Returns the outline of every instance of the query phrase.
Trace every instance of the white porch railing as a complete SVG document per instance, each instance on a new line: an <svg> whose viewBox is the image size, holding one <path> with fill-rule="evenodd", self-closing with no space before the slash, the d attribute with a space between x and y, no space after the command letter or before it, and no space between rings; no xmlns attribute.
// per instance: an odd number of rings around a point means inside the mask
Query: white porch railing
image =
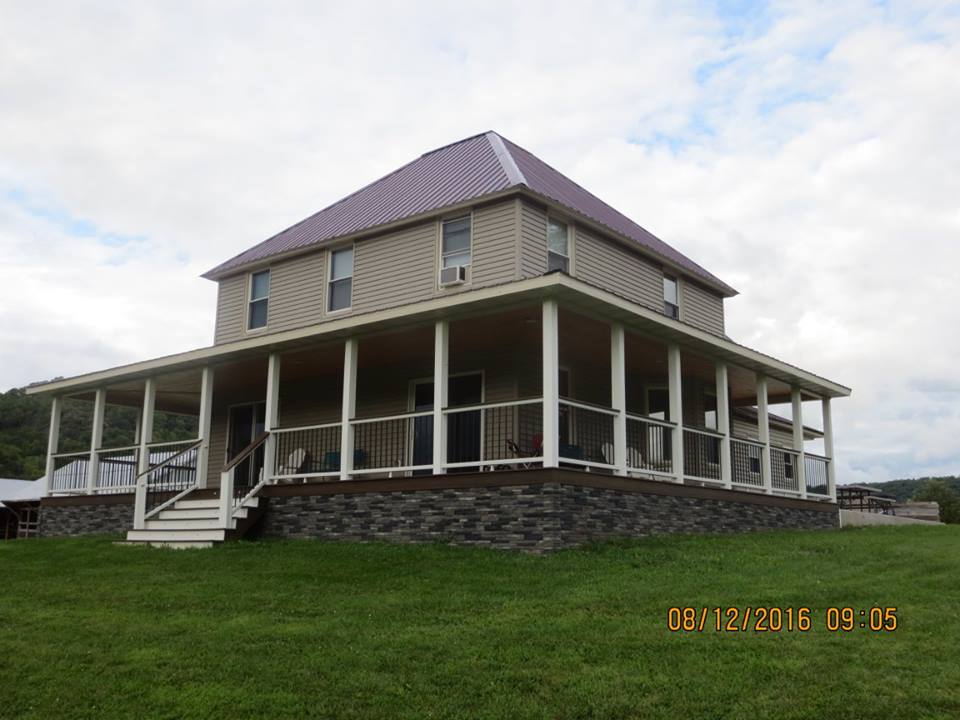
<svg viewBox="0 0 960 720"><path fill-rule="evenodd" d="M830 499L828 474L829 470L830 459L826 457L809 453L805 453L805 478L808 497L812 496L816 499Z"/></svg>
<svg viewBox="0 0 960 720"><path fill-rule="evenodd" d="M135 491L138 468L139 446L129 446L120 448L102 449L97 451L98 461L98 476L95 481L95 493L100 494L108 494L131 493Z"/></svg>
<svg viewBox="0 0 960 720"><path fill-rule="evenodd" d="M447 449L445 469L474 468L484 470L500 468L528 468L543 461L543 418L541 397L522 400L480 404L443 409L447 424Z"/></svg>
<svg viewBox="0 0 960 720"><path fill-rule="evenodd" d="M197 465L201 440L196 440L150 443L146 446L149 460L147 468L135 477L134 529L144 529L146 519L154 516L197 487Z"/></svg>
<svg viewBox="0 0 960 720"><path fill-rule="evenodd" d="M270 482L298 480L304 482L310 479L335 478L339 476L341 464L341 445L342 423L337 422L300 427L277 428L272 431L276 445L274 467L270 470Z"/></svg>
<svg viewBox="0 0 960 720"><path fill-rule="evenodd" d="M90 453L86 452L58 453L53 455L53 475L49 484L49 493L54 494L85 494L88 490L88 480Z"/></svg>
<svg viewBox="0 0 960 720"><path fill-rule="evenodd" d="M618 411L608 408L566 399L560 399L560 427L559 458L562 463L590 468L615 469L619 459L615 457L614 424Z"/></svg>
<svg viewBox="0 0 960 720"><path fill-rule="evenodd" d="M354 436L353 476L385 473L391 476L410 472L432 470L433 411L427 410L370 418L354 419L350 421Z"/></svg>
<svg viewBox="0 0 960 720"><path fill-rule="evenodd" d="M672 480L672 434L675 424L643 415L627 414L627 470L647 475L658 476Z"/></svg>
<svg viewBox="0 0 960 720"><path fill-rule="evenodd" d="M720 461L721 443L724 436L719 433L701 428L685 427L683 432L684 476L694 480L718 483L722 482Z"/></svg>
<svg viewBox="0 0 960 720"><path fill-rule="evenodd" d="M776 492L784 492L794 494L800 494L799 475L799 452L786 448L771 446L770 452L771 468L771 487Z"/></svg>
<svg viewBox="0 0 960 720"><path fill-rule="evenodd" d="M219 492L219 518L223 528L230 528L236 513L248 499L254 497L267 480L267 474L262 464L266 444L271 437L271 432L264 432L237 454L221 472ZM238 470L244 471L238 475Z"/></svg>
<svg viewBox="0 0 960 720"><path fill-rule="evenodd" d="M764 445L756 441L742 438L731 437L731 457L732 485L752 489L762 489L763 483L761 466L762 462L762 453Z"/></svg>

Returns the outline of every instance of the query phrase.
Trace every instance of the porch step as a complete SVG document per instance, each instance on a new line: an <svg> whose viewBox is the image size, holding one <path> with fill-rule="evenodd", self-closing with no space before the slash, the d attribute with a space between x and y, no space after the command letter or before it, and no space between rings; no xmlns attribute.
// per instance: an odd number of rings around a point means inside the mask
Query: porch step
<svg viewBox="0 0 960 720"><path fill-rule="evenodd" d="M219 518L219 507L215 508L189 508L183 509L177 506L175 508L163 510L156 517L156 519L163 520L174 520ZM250 511L248 507L243 507L235 511L234 517L238 519L245 519Z"/></svg>
<svg viewBox="0 0 960 720"><path fill-rule="evenodd" d="M145 521L145 530L179 531L200 530L220 530L225 529L218 517L210 518L168 519L159 518ZM236 520L232 520L228 529L235 529L237 524Z"/></svg>
<svg viewBox="0 0 960 720"><path fill-rule="evenodd" d="M219 509L219 498L205 498L203 499L183 499L178 501L173 505L177 509L211 509L215 511Z"/></svg>
<svg viewBox="0 0 960 720"><path fill-rule="evenodd" d="M145 521L145 528L138 530L129 530L126 538L129 543L147 543L154 546L180 549L210 547L215 543L223 542L229 538L241 536L257 519L261 505L259 498L254 497L246 501L237 509L226 527L220 519L220 506L218 498L196 497L189 495Z"/></svg>
<svg viewBox="0 0 960 720"><path fill-rule="evenodd" d="M219 498L191 499L178 500L174 505L177 510L192 509L210 509L219 510ZM243 508L256 508L259 504L259 497L254 497L247 500L243 503Z"/></svg>
<svg viewBox="0 0 960 720"><path fill-rule="evenodd" d="M129 530L127 534L127 540L131 542L164 542L168 543L197 542L223 542L226 538L227 530L222 528L214 529L192 529L188 530L172 529L157 529Z"/></svg>

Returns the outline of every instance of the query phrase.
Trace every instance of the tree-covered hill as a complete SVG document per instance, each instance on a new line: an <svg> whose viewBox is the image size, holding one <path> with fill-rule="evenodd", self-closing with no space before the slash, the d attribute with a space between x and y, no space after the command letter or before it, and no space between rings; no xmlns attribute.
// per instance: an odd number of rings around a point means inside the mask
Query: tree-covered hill
<svg viewBox="0 0 960 720"><path fill-rule="evenodd" d="M866 483L871 487L879 488L886 496L892 497L900 501L907 501L913 498L925 483L932 481L938 481L944 483L956 492L960 494L960 476L946 476L942 477L924 477L912 479L901 479L884 482L872 483Z"/></svg>
<svg viewBox="0 0 960 720"><path fill-rule="evenodd" d="M22 388L0 393L0 478L36 479L44 474L51 399L41 396L28 396ZM60 452L89 450L92 415L92 403L67 399L64 404L61 421ZM106 410L103 447L118 447L133 444L137 412L133 409L108 406ZM158 412L155 417L154 440L161 441L191 438L196 436L196 419Z"/></svg>

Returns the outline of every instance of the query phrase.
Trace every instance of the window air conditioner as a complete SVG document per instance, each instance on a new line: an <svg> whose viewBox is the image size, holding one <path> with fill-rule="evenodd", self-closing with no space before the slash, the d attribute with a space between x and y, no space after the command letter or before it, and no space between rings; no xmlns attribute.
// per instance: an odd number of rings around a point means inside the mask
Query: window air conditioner
<svg viewBox="0 0 960 720"><path fill-rule="evenodd" d="M464 283L466 279L466 266L453 266L442 268L440 272L440 286L450 286Z"/></svg>

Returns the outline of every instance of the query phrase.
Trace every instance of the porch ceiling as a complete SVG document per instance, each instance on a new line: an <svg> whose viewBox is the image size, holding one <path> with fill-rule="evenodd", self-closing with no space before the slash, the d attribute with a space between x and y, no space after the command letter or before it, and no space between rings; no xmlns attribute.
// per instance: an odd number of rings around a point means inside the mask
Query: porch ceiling
<svg viewBox="0 0 960 720"><path fill-rule="evenodd" d="M697 371L697 357L730 364L730 380L736 402L747 402L747 386L753 391L753 373L761 372L771 379L770 402L787 402L791 385L798 387L810 398L849 396L850 389L751 349L674 320L574 278L558 273L554 273L501 286L470 291L382 311L361 314L302 328L196 350L103 371L32 386L26 391L30 394L49 393L80 396L106 384L117 404L139 405L144 379L151 376L158 378L158 409L191 413L198 403L200 367L229 365L231 372L218 374L225 381L243 382L244 374L264 376L266 355L279 350L292 356L290 373L301 371L313 374L322 366L339 369L343 353L329 347L347 337L363 335L363 346L376 348L376 337L403 330L413 331L413 340L398 352L431 352L433 335L427 323L445 317L455 324L463 319L507 311L538 316L534 305L545 297L556 296L564 306L600 320L621 322L630 332L661 345L674 341L681 346L688 371ZM476 336L501 343L514 341L508 332L539 333L531 323L504 323ZM608 341L598 337L578 342L578 347L608 348ZM383 357L374 349L369 352L369 359ZM699 371L708 372L702 362ZM507 330L510 325L521 330Z"/></svg>

